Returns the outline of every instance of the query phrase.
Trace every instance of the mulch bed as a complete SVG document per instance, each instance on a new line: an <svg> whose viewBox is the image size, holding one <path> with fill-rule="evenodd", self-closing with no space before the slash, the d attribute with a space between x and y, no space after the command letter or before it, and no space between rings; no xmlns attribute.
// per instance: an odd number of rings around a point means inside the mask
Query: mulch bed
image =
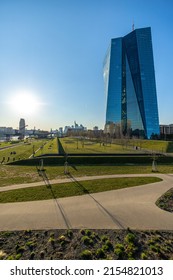
<svg viewBox="0 0 173 280"><path fill-rule="evenodd" d="M0 259L6 259L11 260L15 259L26 260L30 260L34 259L39 260L56 260L91 259L95 260L102 259L120 259L124 260L135 259L139 260L142 259L154 260L165 259L173 259L173 231L137 231L128 229L126 230L91 230L87 229L77 230L62 230L57 229L53 230L37 230L35 231L31 230L8 232L0 232Z"/></svg>
<svg viewBox="0 0 173 280"><path fill-rule="evenodd" d="M164 195L160 197L156 203L157 206L164 210L171 212L173 212L173 188L171 188L171 189L167 191Z"/></svg>

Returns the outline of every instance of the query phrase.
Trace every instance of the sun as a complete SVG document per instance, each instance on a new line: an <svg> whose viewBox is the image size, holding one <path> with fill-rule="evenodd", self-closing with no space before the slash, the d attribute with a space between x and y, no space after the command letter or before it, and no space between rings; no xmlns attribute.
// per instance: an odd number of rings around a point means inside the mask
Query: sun
<svg viewBox="0 0 173 280"><path fill-rule="evenodd" d="M10 101L11 102L9 102L12 109L17 113L23 115L32 115L38 112L40 108L41 104L38 99L37 95L31 92L27 91L24 90L24 91L17 92L11 96Z"/></svg>

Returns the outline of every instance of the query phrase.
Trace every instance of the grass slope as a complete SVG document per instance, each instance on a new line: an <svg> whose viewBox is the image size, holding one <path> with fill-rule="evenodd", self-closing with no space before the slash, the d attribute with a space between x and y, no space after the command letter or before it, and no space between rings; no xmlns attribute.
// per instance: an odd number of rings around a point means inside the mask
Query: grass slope
<svg viewBox="0 0 173 280"><path fill-rule="evenodd" d="M44 142L44 146L43 144L40 149L39 149L35 155L36 156L41 156L43 154L58 154L57 138L53 138L55 139L52 139L48 141Z"/></svg>
<svg viewBox="0 0 173 280"><path fill-rule="evenodd" d="M5 163L15 160L24 159L28 158L33 154L33 150L35 151L39 150L41 146L45 143L45 140L34 140L30 142L22 142L17 144L17 146L13 145L10 145L9 148L8 148L1 150L0 151L0 163L5 157Z"/></svg>
<svg viewBox="0 0 173 280"><path fill-rule="evenodd" d="M151 151L169 153L173 153L173 143L172 141L154 140L135 139L134 139L130 139L129 141L128 139L128 144L134 146L136 146L142 149L150 150Z"/></svg>

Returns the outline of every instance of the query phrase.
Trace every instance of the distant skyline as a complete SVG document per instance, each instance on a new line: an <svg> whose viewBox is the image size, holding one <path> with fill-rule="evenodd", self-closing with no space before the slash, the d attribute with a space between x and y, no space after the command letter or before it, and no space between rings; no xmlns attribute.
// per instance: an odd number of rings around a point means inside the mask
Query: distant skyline
<svg viewBox="0 0 173 280"><path fill-rule="evenodd" d="M121 37L130 32L134 22L134 28L151 27L157 92L160 124L168 124L173 123L172 105L173 101L172 67L173 63L173 43L172 32L173 20L172 16L173 0L126 0L122 1L116 0L62 0L0 0L0 36L1 40L0 51L0 126L7 126L18 127L20 118L24 118L29 129L34 127L48 130L71 125L76 121L79 125L82 124L88 128L92 128L96 125L100 128L104 128L105 120L106 97L104 92L103 73L103 63L111 38Z"/></svg>

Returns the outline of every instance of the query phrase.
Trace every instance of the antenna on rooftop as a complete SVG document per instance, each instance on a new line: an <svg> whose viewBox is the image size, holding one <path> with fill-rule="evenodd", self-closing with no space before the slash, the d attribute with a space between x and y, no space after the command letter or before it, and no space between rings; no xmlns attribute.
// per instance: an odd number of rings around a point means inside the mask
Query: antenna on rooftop
<svg viewBox="0 0 173 280"><path fill-rule="evenodd" d="M134 31L134 20L132 26L132 31Z"/></svg>

